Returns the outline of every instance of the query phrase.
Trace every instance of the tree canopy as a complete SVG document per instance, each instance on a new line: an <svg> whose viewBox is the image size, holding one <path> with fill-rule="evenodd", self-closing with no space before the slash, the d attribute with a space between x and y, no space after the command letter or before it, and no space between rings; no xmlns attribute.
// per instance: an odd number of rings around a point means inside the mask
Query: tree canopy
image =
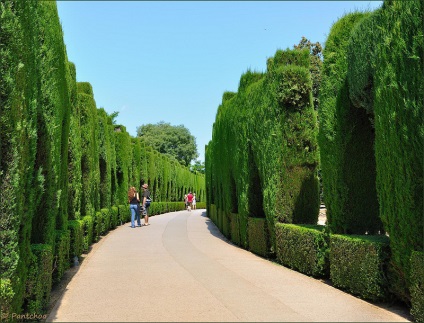
<svg viewBox="0 0 424 323"><path fill-rule="evenodd" d="M198 156L196 141L195 137L191 134L189 130L182 125L174 126L169 123L165 123L164 121L160 121L159 123L142 125L137 128L137 136L144 139L145 143L161 153L174 157L184 166L189 166L191 161L197 158Z"/></svg>

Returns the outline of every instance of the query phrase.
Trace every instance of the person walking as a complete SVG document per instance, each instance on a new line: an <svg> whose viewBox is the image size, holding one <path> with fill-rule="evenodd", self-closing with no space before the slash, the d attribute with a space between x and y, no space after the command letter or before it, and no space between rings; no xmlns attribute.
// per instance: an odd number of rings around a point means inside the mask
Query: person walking
<svg viewBox="0 0 424 323"><path fill-rule="evenodd" d="M188 210L187 193L186 195L185 193L184 198L184 202L186 210Z"/></svg>
<svg viewBox="0 0 424 323"><path fill-rule="evenodd" d="M142 185L143 191L143 196L142 207L144 218L144 226L148 226L149 225L148 220L148 214L151 201L150 191L148 189L148 183L147 185L146 183Z"/></svg>
<svg viewBox="0 0 424 323"><path fill-rule="evenodd" d="M192 192L188 192L190 193L187 196L187 205L188 203L187 210L190 211L191 211L192 201L193 203L193 197Z"/></svg>
<svg viewBox="0 0 424 323"><path fill-rule="evenodd" d="M139 206L140 200L139 195L136 190L135 187L130 187L129 191L128 192L128 201L130 206L131 218L131 228L135 228L135 220L137 220L138 226L141 226L141 222L139 210Z"/></svg>
<svg viewBox="0 0 424 323"><path fill-rule="evenodd" d="M194 192L193 194L192 209L195 210L196 210L196 195Z"/></svg>

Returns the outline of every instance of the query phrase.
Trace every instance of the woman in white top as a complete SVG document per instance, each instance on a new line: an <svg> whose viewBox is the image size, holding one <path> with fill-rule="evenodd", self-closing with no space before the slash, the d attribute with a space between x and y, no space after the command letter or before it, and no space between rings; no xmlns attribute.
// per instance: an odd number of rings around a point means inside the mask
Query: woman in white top
<svg viewBox="0 0 424 323"><path fill-rule="evenodd" d="M193 193L192 208L194 211L196 208L196 195L197 194Z"/></svg>

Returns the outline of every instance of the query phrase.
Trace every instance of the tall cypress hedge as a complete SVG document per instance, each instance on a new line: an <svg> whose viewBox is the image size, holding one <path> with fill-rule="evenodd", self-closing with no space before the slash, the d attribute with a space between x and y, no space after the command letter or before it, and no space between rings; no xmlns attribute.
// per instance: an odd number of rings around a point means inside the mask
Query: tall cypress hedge
<svg viewBox="0 0 424 323"><path fill-rule="evenodd" d="M379 40L375 45L374 100L375 128L376 133L375 146L375 153L377 169L377 189L380 206L380 216L390 237L392 274L393 279L391 283L396 293L404 299L410 299L406 289L410 286L410 259L412 251L423 251L424 244L423 213L423 188L424 114L424 10L422 1L386 1L377 20L378 28L374 29Z"/></svg>
<svg viewBox="0 0 424 323"><path fill-rule="evenodd" d="M69 63L69 89L71 105L70 126L68 149L68 212L69 219L74 219L79 220L80 218L82 201L82 175L81 160L82 156L81 143L81 129L80 110L78 102L78 98L76 76L76 68L73 63Z"/></svg>
<svg viewBox="0 0 424 323"><path fill-rule="evenodd" d="M22 301L29 262L31 225L35 210L34 203L35 194L31 189L38 184L33 175L36 149L36 118L38 91L38 72L36 62L36 30L33 30L31 22L24 18L30 16L37 20L37 5L36 1L21 2L11 1L0 5L0 129L0 225L2 229L0 233L0 290L2 298L1 310L8 312L14 311L18 312Z"/></svg>
<svg viewBox="0 0 424 323"><path fill-rule="evenodd" d="M350 14L339 20L331 30L324 53L323 83L321 89L320 141L325 200L328 219L333 232L362 233L373 233L386 231L390 238L391 260L389 269L390 287L399 298L409 303L410 269L410 256L413 251L422 251L424 238L422 213L423 207L423 161L424 79L423 62L424 58L423 13L422 1L385 1L382 8L370 14Z"/></svg>
<svg viewBox="0 0 424 323"><path fill-rule="evenodd" d="M213 203L218 209L218 227L227 228L227 222L232 218L231 213L238 214L237 219L240 232L237 236L242 246L247 247L249 232L269 232L267 245L272 248L274 244L274 225L276 221L291 223L316 223L319 205L318 186L316 167L318 163L317 128L316 114L313 107L311 90L312 86L309 69L310 59L308 50L298 51L277 51L274 57L268 60L268 68L266 73L248 71L241 76L237 93L226 92L218 109L211 140L206 149L206 176L208 196L208 210ZM266 219L264 230L247 230L249 223L263 226L261 221L248 221L250 217Z"/></svg>
<svg viewBox="0 0 424 323"><path fill-rule="evenodd" d="M327 39L323 55L324 59L320 97L320 118L319 141L321 153L321 158L324 198L327 209L327 222L334 233L374 234L382 231L382 224L380 219L375 180L376 176L376 169L374 153L374 129L366 109L357 108L352 102L349 95L348 68L348 53L349 38L353 29L365 19L370 14L362 13L351 13L338 20L333 26ZM366 58L361 57L365 63Z"/></svg>
<svg viewBox="0 0 424 323"><path fill-rule="evenodd" d="M95 210L99 210L100 203L99 188L100 190L99 160L97 130L98 125L96 104L94 100L92 86L87 82L77 82L78 96L78 103L80 115L81 139L81 147L82 193L82 203L81 214L82 216L94 214Z"/></svg>

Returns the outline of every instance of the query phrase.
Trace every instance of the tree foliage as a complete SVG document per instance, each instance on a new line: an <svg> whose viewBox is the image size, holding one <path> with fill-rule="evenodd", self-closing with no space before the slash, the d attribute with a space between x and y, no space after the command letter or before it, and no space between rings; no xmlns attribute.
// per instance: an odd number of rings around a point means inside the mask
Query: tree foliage
<svg viewBox="0 0 424 323"><path fill-rule="evenodd" d="M322 45L318 42L313 43L308 39L302 35L302 38L298 45L294 45L294 49L299 50L306 48L310 51L310 70L312 82L312 91L314 107L317 110L319 106L319 91L322 78L321 75L321 71L323 62L322 55Z"/></svg>
<svg viewBox="0 0 424 323"><path fill-rule="evenodd" d="M198 157L198 155L195 136L191 135L189 130L182 125L174 126L169 123L165 123L163 120L156 124L149 124L143 125L137 128L137 136L143 138L145 142L156 150L163 154L171 156L177 159L182 165L187 166L189 165L191 161Z"/></svg>

